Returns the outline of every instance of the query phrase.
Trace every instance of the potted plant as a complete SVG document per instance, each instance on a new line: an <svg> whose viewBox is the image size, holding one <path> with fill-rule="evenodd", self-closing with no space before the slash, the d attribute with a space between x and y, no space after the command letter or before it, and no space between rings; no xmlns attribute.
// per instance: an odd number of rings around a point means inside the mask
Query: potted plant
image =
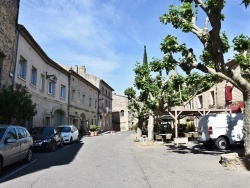
<svg viewBox="0 0 250 188"><path fill-rule="evenodd" d="M97 136L98 135L98 131L100 127L96 125L90 125L91 136Z"/></svg>

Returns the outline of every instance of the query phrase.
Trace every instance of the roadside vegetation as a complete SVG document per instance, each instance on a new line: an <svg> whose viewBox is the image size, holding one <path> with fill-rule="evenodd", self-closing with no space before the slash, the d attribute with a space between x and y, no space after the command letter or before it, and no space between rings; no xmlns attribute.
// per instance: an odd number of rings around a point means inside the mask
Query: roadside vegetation
<svg viewBox="0 0 250 188"><path fill-rule="evenodd" d="M32 117L37 114L36 108L36 104L33 103L31 97L26 87L21 85L22 84L17 84L13 86L7 86L9 87L4 86L0 88L0 124L11 124L20 125L26 120L31 120Z"/></svg>
<svg viewBox="0 0 250 188"><path fill-rule="evenodd" d="M243 76L250 73L250 56L249 52L250 46L250 38L246 35L242 34L233 38L229 39L225 31L221 30L222 23L227 17L222 13L224 8L229 0L179 0L179 5L169 5L169 11L160 17L160 22L166 25L171 25L176 29L182 31L183 35L194 34L201 43L203 47L202 52L194 51L195 46L187 46L187 44L178 42L178 38L170 33L165 37L159 47L164 54L162 59L154 59L149 63L147 62L146 47L144 50L143 63L136 63L134 71L135 73L134 87L125 89L125 95L127 95L130 101L130 108L136 115L139 120L138 127L140 130L143 121L147 120L148 124L148 136L151 141L153 139L154 119L157 115L167 111L171 107L187 103L196 95L209 89L218 81L225 80L229 82L243 93L243 99L245 103L244 116L244 132L245 138L244 143L245 153L245 157L250 158L250 84L248 78ZM234 60L237 65L241 67L245 74L239 74L233 69L226 66L227 61L224 54L228 52L231 47L234 52ZM176 67L179 67L187 74L183 75L174 75L171 77L170 72L176 69ZM243 6L248 7L250 0L239 1L239 6ZM196 21L200 18L204 18L202 26Z"/></svg>

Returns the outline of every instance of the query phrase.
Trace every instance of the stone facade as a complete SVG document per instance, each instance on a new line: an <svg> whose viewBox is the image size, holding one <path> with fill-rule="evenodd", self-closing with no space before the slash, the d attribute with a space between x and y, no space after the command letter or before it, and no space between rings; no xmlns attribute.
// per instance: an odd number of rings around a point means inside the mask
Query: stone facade
<svg viewBox="0 0 250 188"><path fill-rule="evenodd" d="M125 96L119 95L114 93L112 97L113 99L113 106L112 115L113 113L112 119L115 130L124 131L131 130L133 127L137 122L137 120L129 110L128 108L129 102L127 97Z"/></svg>
<svg viewBox="0 0 250 188"><path fill-rule="evenodd" d="M49 58L43 50L36 42L23 25L17 25L19 5L19 0L0 0L0 86L4 84L7 85L18 83L27 86L28 90L32 96L32 100L37 106L37 114L33 117L32 121L24 121L22 125L30 128L33 126L56 126L64 124L73 124L79 128L84 128L86 132L91 124L99 124L103 130L112 130L112 93L113 89L103 80L91 75L87 74L85 67L81 67L78 73L78 65L73 70L63 65L60 65Z"/></svg>
<svg viewBox="0 0 250 188"><path fill-rule="evenodd" d="M97 124L101 127L101 130L113 130L112 121L112 93L114 90L113 88L108 85L105 81L97 77L86 73L86 69L85 66L81 66L78 70L78 66L75 66L74 70L79 74L98 88L99 88L100 92L99 92L97 100L98 112Z"/></svg>
<svg viewBox="0 0 250 188"><path fill-rule="evenodd" d="M69 123L74 125L79 128L84 130L85 132L89 130L89 126L93 124L97 124L97 108L98 108L97 104L99 89L92 84L73 70L69 70L71 74L70 79L70 85L69 106Z"/></svg>
<svg viewBox="0 0 250 188"><path fill-rule="evenodd" d="M229 110L232 105L237 105L241 102L243 101L243 96L242 92L238 89L232 86L232 84L227 82L228 81L222 81L216 84L211 88L209 90L198 95L190 102L190 108L192 109L205 108L220 108L229 108ZM235 64L236 63L232 61L227 63L227 66L229 66L240 74L241 72L240 67ZM226 86L230 86L232 90L232 100L227 101L226 98Z"/></svg>
<svg viewBox="0 0 250 188"><path fill-rule="evenodd" d="M69 72L64 69L56 63L49 58L40 47L34 40L26 29L21 25L18 26L19 35L18 40L17 64L14 76L16 84L17 83L27 86L29 92L32 96L32 100L37 106L37 115L34 116L32 122L27 122L26 127L30 128L33 126L55 126L68 123L68 82Z"/></svg>
<svg viewBox="0 0 250 188"><path fill-rule="evenodd" d="M0 86L4 85L8 85L12 84L14 71L16 54L17 38L17 24L18 16L19 4L20 0L0 0Z"/></svg>

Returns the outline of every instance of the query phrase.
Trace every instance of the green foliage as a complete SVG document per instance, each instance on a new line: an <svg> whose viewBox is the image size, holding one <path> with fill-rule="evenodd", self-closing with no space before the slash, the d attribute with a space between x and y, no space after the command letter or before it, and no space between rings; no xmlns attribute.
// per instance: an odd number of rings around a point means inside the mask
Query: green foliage
<svg viewBox="0 0 250 188"><path fill-rule="evenodd" d="M136 97L136 91L131 87L129 88L127 88L124 92L124 93L128 98L130 100Z"/></svg>
<svg viewBox="0 0 250 188"><path fill-rule="evenodd" d="M242 3L243 4L244 4L246 8L247 8L250 3L250 0L243 0Z"/></svg>
<svg viewBox="0 0 250 188"><path fill-rule="evenodd" d="M31 94L29 94L27 89L26 86L22 86L21 84L15 84L13 88L10 86L8 87L4 86L0 88L0 122L10 124L8 123L14 122L15 124L19 124L21 120L31 119L33 116L37 114L36 108L36 104L33 103L31 99Z"/></svg>
<svg viewBox="0 0 250 188"><path fill-rule="evenodd" d="M239 62L240 66L241 66L242 70L249 70L250 66L250 54L247 54L245 57L243 54L239 53L240 54L236 54L235 57L236 62Z"/></svg>
<svg viewBox="0 0 250 188"><path fill-rule="evenodd" d="M183 1L183 3L181 6L177 7L173 5L170 5L169 14L164 14L164 15L160 17L160 21L165 24L170 23L172 24L174 28L178 29L182 29L183 32L190 32L192 29L192 21L193 15L194 17L196 13L197 12L193 10L193 3L192 3L189 1Z"/></svg>
<svg viewBox="0 0 250 188"><path fill-rule="evenodd" d="M240 36L236 36L233 40L234 48L234 50L239 51L241 51L246 50L250 48L250 37L246 36L245 36L241 34Z"/></svg>
<svg viewBox="0 0 250 188"><path fill-rule="evenodd" d="M94 124L93 124L91 125L90 126L90 131L98 131L100 128L101 127Z"/></svg>

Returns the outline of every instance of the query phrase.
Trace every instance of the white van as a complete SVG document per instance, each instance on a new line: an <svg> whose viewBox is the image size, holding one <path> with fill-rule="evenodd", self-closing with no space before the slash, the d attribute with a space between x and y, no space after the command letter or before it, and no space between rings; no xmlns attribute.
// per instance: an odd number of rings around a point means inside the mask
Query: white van
<svg viewBox="0 0 250 188"><path fill-rule="evenodd" d="M206 148L211 149L215 145L218 149L223 150L227 148L229 144L242 143L244 138L242 130L243 128L243 114L241 113L232 113L230 114L209 114L201 117L199 121L198 128L199 138L198 136L198 141L203 144Z"/></svg>

